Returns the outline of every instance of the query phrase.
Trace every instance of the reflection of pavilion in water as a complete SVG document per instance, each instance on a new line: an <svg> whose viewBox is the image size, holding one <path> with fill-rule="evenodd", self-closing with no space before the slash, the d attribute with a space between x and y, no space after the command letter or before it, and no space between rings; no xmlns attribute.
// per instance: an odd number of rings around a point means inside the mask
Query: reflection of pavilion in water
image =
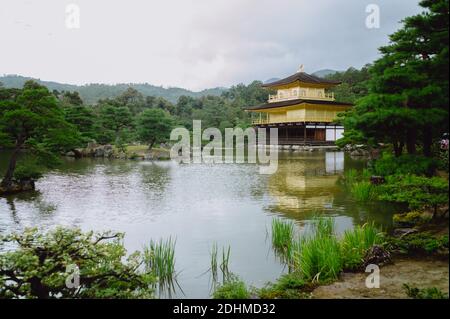
<svg viewBox="0 0 450 319"><path fill-rule="evenodd" d="M271 211L278 212L289 215L303 213L312 213L329 209L333 209L334 196L341 191L337 183L339 176L344 170L344 152L332 152L318 153L303 153L297 157L291 157L285 160L280 158L278 165L278 171L270 177L268 183L269 193L273 198L274 202L270 207Z"/></svg>

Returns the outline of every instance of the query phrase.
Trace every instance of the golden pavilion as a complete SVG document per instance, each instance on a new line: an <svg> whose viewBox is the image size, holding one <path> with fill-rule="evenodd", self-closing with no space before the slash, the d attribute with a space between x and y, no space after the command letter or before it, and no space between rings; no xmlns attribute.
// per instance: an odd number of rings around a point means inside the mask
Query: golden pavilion
<svg viewBox="0 0 450 319"><path fill-rule="evenodd" d="M334 145L336 140L342 137L344 128L336 123L337 114L352 108L353 104L336 101L333 94L330 90L341 83L305 73L302 66L299 71L292 76L262 85L275 91L276 95L269 95L267 103L246 109L253 113L252 117L255 128L267 128L267 135L269 135L269 128L278 128L279 145Z"/></svg>

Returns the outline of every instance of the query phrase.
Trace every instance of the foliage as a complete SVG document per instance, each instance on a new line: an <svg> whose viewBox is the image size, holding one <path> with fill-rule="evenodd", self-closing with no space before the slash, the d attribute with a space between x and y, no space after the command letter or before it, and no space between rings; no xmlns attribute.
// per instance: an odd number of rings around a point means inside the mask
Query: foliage
<svg viewBox="0 0 450 319"><path fill-rule="evenodd" d="M449 186L448 181L440 177L433 177L429 178L421 176L409 175L401 176L395 175L387 177L387 183L379 186L381 191L379 198L383 200L408 204L410 209L420 209L430 207L434 209L434 214L436 215L439 206L448 203Z"/></svg>
<svg viewBox="0 0 450 319"><path fill-rule="evenodd" d="M137 123L137 132L138 136L141 141L149 144L149 149L151 149L155 143L165 142L169 138L170 132L172 128L172 119L169 114L164 111L160 109L149 109L142 112L138 118Z"/></svg>
<svg viewBox="0 0 450 319"><path fill-rule="evenodd" d="M327 79L340 82L342 83L333 89L335 96L336 100L343 102L354 103L360 98L366 95L368 91L367 86L367 82L370 78L370 72L369 74L370 65L365 65L360 71L352 67L347 70L343 72L337 72L326 76Z"/></svg>
<svg viewBox="0 0 450 319"><path fill-rule="evenodd" d="M404 154L395 158L391 153L384 152L381 157L375 161L374 166L374 173L378 175L385 176L398 174L402 175L407 174L421 175L432 176L437 168L437 164L434 159L418 155Z"/></svg>
<svg viewBox="0 0 450 319"><path fill-rule="evenodd" d="M425 232L421 232L407 235L400 238L392 237L388 238L388 240L386 244L390 250L394 250L404 254L420 253L423 254L432 254L436 253L440 250L449 248L448 239L448 235L437 237L429 233Z"/></svg>
<svg viewBox="0 0 450 319"><path fill-rule="evenodd" d="M14 173L14 179L19 181L32 180L36 181L37 180L42 177L42 167L38 166L36 163L30 162L24 162L26 163L19 164L16 169Z"/></svg>
<svg viewBox="0 0 450 319"><path fill-rule="evenodd" d="M152 297L152 290L148 287L155 282L153 276L139 270L143 261L140 253L136 252L128 256L124 262L126 251L122 242L123 235L110 233L93 234L93 232L83 233L78 229L70 229L58 228L47 233L41 233L34 229L26 229L22 234L13 234L0 237L3 242L16 246L17 249L0 254L0 298L147 298ZM71 266L77 266L79 270L79 288L70 288L65 283L74 273L67 269Z"/></svg>
<svg viewBox="0 0 450 319"><path fill-rule="evenodd" d="M412 227L428 223L431 219L431 215L427 215L420 211L412 211L402 214L396 214L393 216L393 220L394 226L399 227Z"/></svg>
<svg viewBox="0 0 450 319"><path fill-rule="evenodd" d="M356 226L353 230L349 231L350 230L345 231L341 244L343 264L343 268L347 270L355 270L359 268L364 261L364 256L369 249L374 246L383 243L383 236L373 224L365 224L362 226Z"/></svg>
<svg viewBox="0 0 450 319"><path fill-rule="evenodd" d="M7 187L12 183L19 153L23 147L27 147L35 156L39 156L43 158L43 163L50 163L47 159L55 156L58 152L70 150L80 144L80 136L74 126L65 121L63 109L59 105L53 94L48 91L48 89L34 82L30 81L25 83L23 89L6 89L0 88L0 146L13 148L13 150L6 173L1 184Z"/></svg>
<svg viewBox="0 0 450 319"><path fill-rule="evenodd" d="M405 290L408 297L415 299L447 299L449 298L448 294L445 293L435 287L420 289L416 287L411 286L407 284L404 284L403 287Z"/></svg>
<svg viewBox="0 0 450 319"><path fill-rule="evenodd" d="M250 293L246 286L246 284L237 277L233 275L230 279L218 287L216 289L213 294L213 299L250 299Z"/></svg>

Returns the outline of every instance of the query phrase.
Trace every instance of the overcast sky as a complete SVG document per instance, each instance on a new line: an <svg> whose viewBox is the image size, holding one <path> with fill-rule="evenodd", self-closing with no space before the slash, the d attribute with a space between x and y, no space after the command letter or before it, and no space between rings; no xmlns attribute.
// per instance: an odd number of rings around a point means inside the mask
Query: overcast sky
<svg viewBox="0 0 450 319"><path fill-rule="evenodd" d="M419 12L417 0L190 0L0 0L0 74L17 74L73 84L147 82L155 85L176 86L196 90L285 76L295 73L300 64L304 64L306 73L326 68L342 70L352 66L359 67L376 59L378 47L387 43L388 35L400 26L399 21L405 17ZM366 28L366 6L373 3L380 7L380 29L370 29ZM80 29L67 28L66 5L77 4L80 10ZM74 26L74 20L68 19L69 26Z"/></svg>

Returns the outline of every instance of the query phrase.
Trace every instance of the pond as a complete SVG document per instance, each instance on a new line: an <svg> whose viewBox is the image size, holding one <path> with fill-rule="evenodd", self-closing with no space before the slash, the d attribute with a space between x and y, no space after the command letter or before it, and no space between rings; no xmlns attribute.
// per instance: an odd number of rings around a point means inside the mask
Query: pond
<svg viewBox="0 0 450 319"><path fill-rule="evenodd" d="M48 229L59 225L80 227L84 230L112 230L126 233L125 244L129 252L140 250L153 239L176 238L176 266L178 273L178 283L183 290L175 293L176 297L209 298L211 293L211 281L208 271L212 246L217 242L218 248L231 246L230 270L250 285L261 287L267 282L277 279L286 269L273 254L268 234L272 219L276 216L294 220L299 230L303 230L313 216L319 213L335 217L337 230L341 231L372 220L385 228L389 227L395 209L385 204L363 204L355 202L339 182L344 171L352 168L361 169L367 165L365 161L351 158L342 152L280 153L278 171L272 175L260 175L257 166L249 164L177 164L169 161L156 162L83 159L66 159L61 167L45 174L37 184L38 192L0 198L0 233L4 234L32 226ZM0 155L0 171L5 167L7 154Z"/></svg>

